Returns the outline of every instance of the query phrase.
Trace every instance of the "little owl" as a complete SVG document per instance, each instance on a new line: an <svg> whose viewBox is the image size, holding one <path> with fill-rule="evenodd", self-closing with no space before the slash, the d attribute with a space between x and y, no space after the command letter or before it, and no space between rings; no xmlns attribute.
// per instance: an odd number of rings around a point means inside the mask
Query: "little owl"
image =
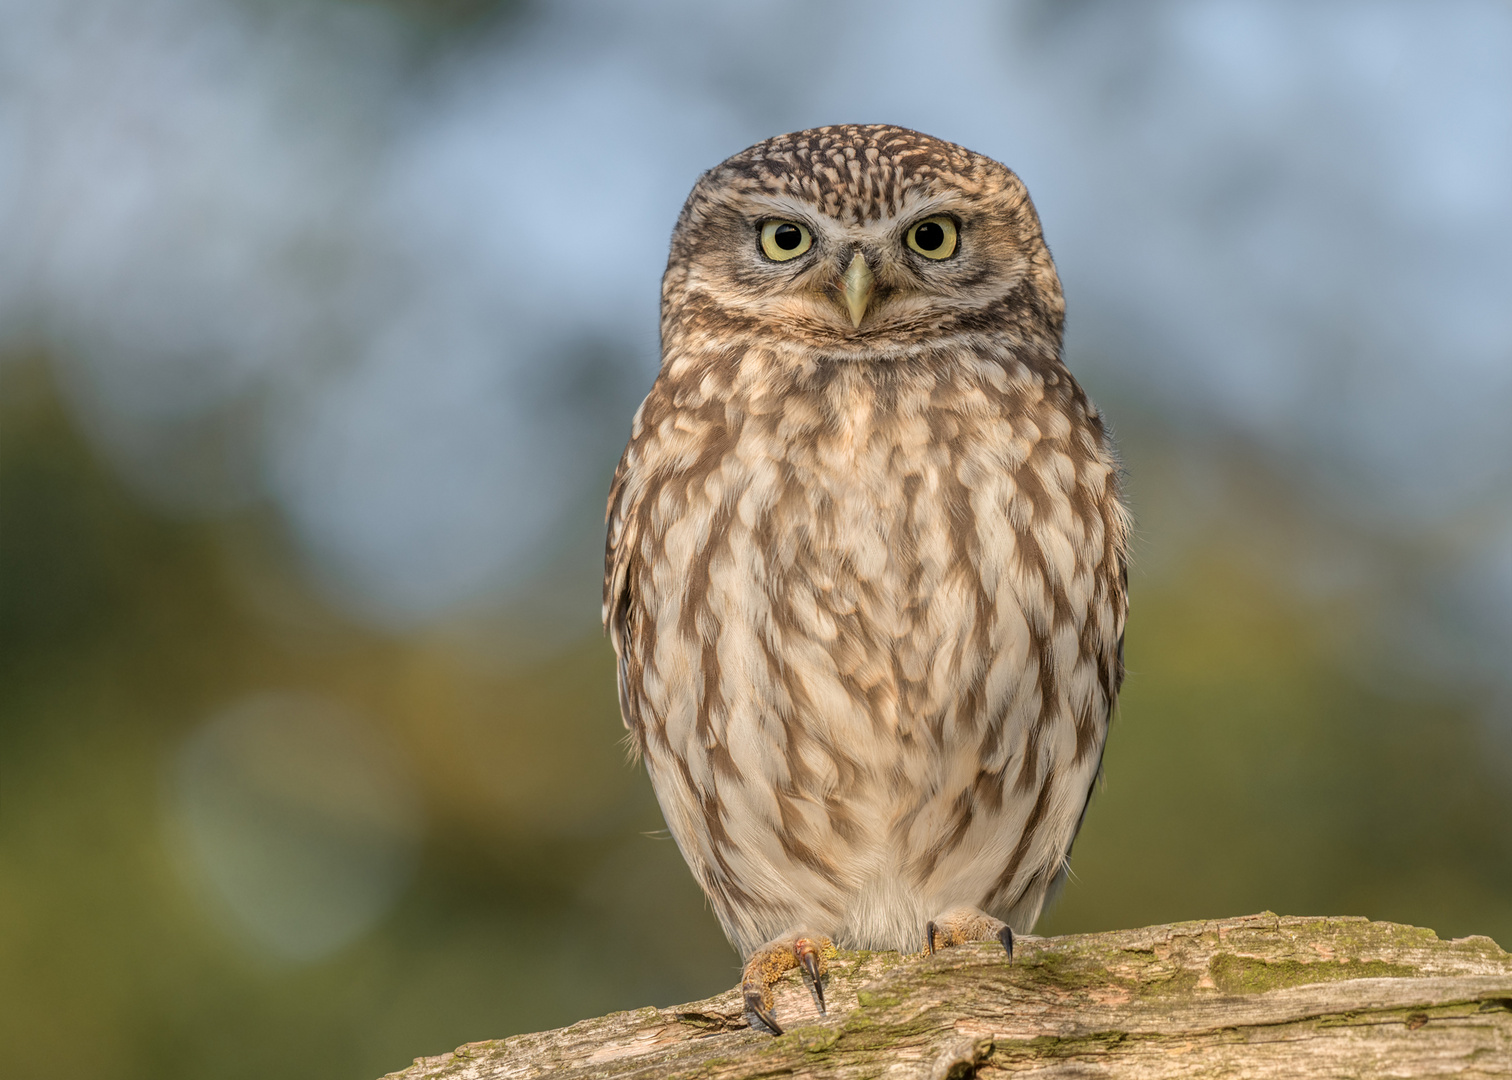
<svg viewBox="0 0 1512 1080"><path fill-rule="evenodd" d="M1118 497L1118 468L1100 417L1062 362L1063 295L1027 189L1006 166L952 144L894 126L833 126L772 138L728 159L698 180L677 221L662 287L661 371L637 414L610 492L603 616L617 654L621 710L677 844L745 963L746 1005L775 1032L772 983L784 969L803 967L820 1010L828 947L905 950L998 939L1012 956L1013 932L1028 932L1061 879L1097 773L1122 670L1128 516Z"/></svg>

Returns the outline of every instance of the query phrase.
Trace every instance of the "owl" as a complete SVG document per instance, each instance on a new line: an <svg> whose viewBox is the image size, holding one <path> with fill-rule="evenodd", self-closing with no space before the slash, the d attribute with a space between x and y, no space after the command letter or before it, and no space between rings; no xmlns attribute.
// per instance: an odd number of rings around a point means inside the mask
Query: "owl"
<svg viewBox="0 0 1512 1080"><path fill-rule="evenodd" d="M661 292L661 371L637 413L609 495L603 618L617 656L620 705L633 747L644 760L671 833L743 961L746 1007L775 1033L772 980L795 965L804 971L821 1013L825 957L836 947L911 950L998 939L1012 956L1013 932L1027 933L1062 878L1100 765L1110 714L1121 683L1129 519L1119 497L1119 469L1101 418L1062 362L1063 292L1036 213L1021 179L997 161L903 127L841 125L774 137L730 158L699 179L676 222Z"/></svg>

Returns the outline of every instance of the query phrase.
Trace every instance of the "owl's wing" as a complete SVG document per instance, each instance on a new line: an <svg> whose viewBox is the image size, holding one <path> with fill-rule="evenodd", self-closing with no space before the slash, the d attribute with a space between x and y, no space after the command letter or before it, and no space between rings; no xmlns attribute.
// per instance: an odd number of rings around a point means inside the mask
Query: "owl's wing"
<svg viewBox="0 0 1512 1080"><path fill-rule="evenodd" d="M602 619L616 653L618 662L617 684L622 718L625 725L638 739L641 727L638 711L638 688L632 685L632 663L629 627L632 605L632 562L638 547L637 509L640 499L634 496L629 480L632 443L620 460L610 490L607 511L607 528Z"/></svg>
<svg viewBox="0 0 1512 1080"><path fill-rule="evenodd" d="M1128 571L1127 549L1121 541L1116 550L1116 574L1111 578L1112 592L1111 602L1118 613L1119 631L1115 642L1103 646L1099 660L1105 690L1107 711L1106 722L1111 723L1125 675L1124 648L1125 641L1124 616L1127 611ZM1080 831L1094 792L1103 775L1103 753L1107 745L1105 740L1099 751L1098 765L1091 778L1078 820L1068 843L1061 873L1048 894L1052 897L1057 893L1064 875L1068 871L1072 844Z"/></svg>

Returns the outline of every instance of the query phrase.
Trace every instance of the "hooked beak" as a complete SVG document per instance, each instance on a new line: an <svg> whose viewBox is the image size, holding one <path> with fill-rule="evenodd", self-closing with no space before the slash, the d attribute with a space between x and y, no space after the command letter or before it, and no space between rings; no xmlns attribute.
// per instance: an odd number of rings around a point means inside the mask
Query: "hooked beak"
<svg viewBox="0 0 1512 1080"><path fill-rule="evenodd" d="M873 290L874 278L863 255L857 250L842 278L844 298L854 327L859 328Z"/></svg>

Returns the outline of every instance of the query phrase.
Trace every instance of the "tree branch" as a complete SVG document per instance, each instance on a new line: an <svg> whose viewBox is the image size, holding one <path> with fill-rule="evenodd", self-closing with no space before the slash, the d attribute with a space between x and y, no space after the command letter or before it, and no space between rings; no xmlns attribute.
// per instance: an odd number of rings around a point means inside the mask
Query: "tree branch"
<svg viewBox="0 0 1512 1080"><path fill-rule="evenodd" d="M1054 938L1020 938L1012 966L996 944L958 947L927 958L886 953L842 953L832 961L825 985L830 1014L822 1019L793 971L777 987L777 1014L789 1031L779 1038L749 1029L736 990L686 1006L609 1014L557 1030L471 1044L439 1057L423 1058L385 1080L518 1080L546 1076L574 1078L730 1078L750 1076L984 1078L1031 1072L1037 1077L1155 1077L1512 1076L1512 957L1485 936L1442 941L1430 930L1352 918L1299 918L1264 915Z"/></svg>

